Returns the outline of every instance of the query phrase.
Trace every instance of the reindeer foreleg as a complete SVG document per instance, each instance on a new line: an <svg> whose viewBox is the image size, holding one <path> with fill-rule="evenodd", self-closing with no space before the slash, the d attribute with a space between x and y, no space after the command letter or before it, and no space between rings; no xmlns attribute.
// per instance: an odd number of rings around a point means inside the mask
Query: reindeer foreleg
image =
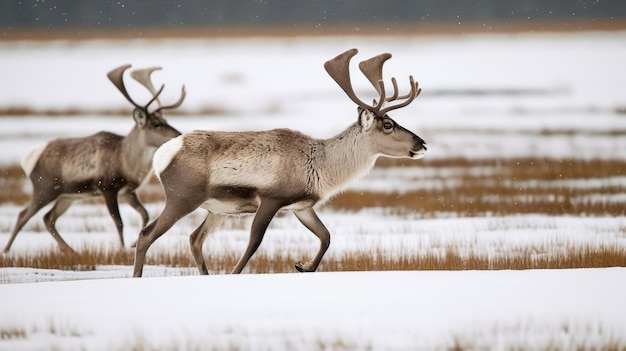
<svg viewBox="0 0 626 351"><path fill-rule="evenodd" d="M299 262L295 264L295 268L300 272L314 272L318 267L325 253L330 245L330 233L322 222L312 208L299 211L294 211L294 213L303 225L317 236L320 240L320 247L316 255L313 260L305 263Z"/></svg>

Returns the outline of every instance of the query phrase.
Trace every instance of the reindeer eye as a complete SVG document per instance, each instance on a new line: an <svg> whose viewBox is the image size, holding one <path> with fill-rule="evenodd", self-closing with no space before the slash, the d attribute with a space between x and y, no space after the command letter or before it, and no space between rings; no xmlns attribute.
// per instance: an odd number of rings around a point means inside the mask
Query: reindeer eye
<svg viewBox="0 0 626 351"><path fill-rule="evenodd" d="M393 123L389 122L391 121L387 121L383 123L383 128L385 132L389 132L393 130Z"/></svg>

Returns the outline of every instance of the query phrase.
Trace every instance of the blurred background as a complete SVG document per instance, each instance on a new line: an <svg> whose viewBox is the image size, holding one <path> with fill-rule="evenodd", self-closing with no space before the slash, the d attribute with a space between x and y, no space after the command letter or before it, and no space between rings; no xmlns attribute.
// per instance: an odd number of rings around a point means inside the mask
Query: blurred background
<svg viewBox="0 0 626 351"><path fill-rule="evenodd" d="M561 30L601 29L623 27L626 17L626 4L621 0L524 0L520 1L498 0L427 0L423 1L399 0L389 2L370 0L300 0L240 1L218 0L214 1L186 0L177 1L159 0L148 1L98 0L77 1L73 0L35 0L13 1L0 1L0 27L2 36L8 38L29 31L83 35L87 32L130 33L147 36L180 34L192 30L199 30L204 34L232 34L245 29L250 34L264 35L268 30L285 29L307 33L351 33L382 29L390 33L409 30L422 31L444 31Z"/></svg>

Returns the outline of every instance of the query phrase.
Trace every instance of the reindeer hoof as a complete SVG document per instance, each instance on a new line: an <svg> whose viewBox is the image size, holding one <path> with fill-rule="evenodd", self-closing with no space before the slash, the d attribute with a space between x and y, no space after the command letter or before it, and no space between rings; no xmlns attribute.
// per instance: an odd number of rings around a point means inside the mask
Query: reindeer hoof
<svg viewBox="0 0 626 351"><path fill-rule="evenodd" d="M306 263L298 262L295 265L295 269L299 272L314 272L315 270L310 268L310 263Z"/></svg>

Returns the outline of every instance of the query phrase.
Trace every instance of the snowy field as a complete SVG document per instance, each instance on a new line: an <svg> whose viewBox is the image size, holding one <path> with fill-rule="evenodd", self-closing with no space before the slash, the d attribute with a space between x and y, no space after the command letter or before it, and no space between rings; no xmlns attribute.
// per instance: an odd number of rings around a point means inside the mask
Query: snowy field
<svg viewBox="0 0 626 351"><path fill-rule="evenodd" d="M357 73L356 62L386 51L395 55L385 66L386 76L397 76L401 89L406 89L407 76L412 73L424 91L413 104L392 114L395 120L428 141L427 159L544 157L621 159L626 149L625 90L626 32L565 34L527 34L412 37L369 37L51 42L0 42L0 107L27 107L37 110L131 110L104 74L124 62L136 67L163 66L154 79L166 84L162 101L176 101L182 84L186 86L185 116L170 116L167 121L184 133L196 129L242 130L290 127L320 138L333 136L356 119L356 108L323 70L322 62L351 47L360 48L354 61L353 80L358 95L374 97L368 82ZM145 279L129 279L133 268L116 266L81 272L1 267L0 273L0 349L121 349L453 349L621 349L626 347L626 268L562 270L426 272L323 272L312 274L248 274L181 277L196 270L147 266ZM391 255L424 254L453 246L463 252L487 255L550 254L568 245L584 247L626 247L626 218L529 215L471 218L422 218L419 213L393 213L381 208L367 208L354 212L338 212L323 207L319 213L334 237L327 259L347 251L369 252L374 246ZM95 113L82 116L0 116L0 166L15 165L28 148L58 136L82 136L104 129L126 134L133 124L130 117L104 117ZM75 205L58 223L59 230L70 245L118 245L113 226L103 206ZM306 258L314 254L318 241L290 215L274 219L260 249L278 256L291 249ZM401 191L438 184L418 182L430 174L416 162L416 167L377 169L351 186L354 190ZM227 251L244 252L249 217L226 222L205 244L205 255L219 255ZM45 209L32 219L16 240L11 255L53 248L55 244L40 222ZM200 214L192 214L154 244L153 251L183 247ZM21 206L6 203L0 205L0 247L5 244ZM123 206L126 242L132 242L140 226L138 215ZM131 95L147 99L146 92L132 84ZM159 203L148 206L152 217L159 213ZM609 180L626 186L624 177ZM208 117L200 113L205 110L218 111Z"/></svg>

